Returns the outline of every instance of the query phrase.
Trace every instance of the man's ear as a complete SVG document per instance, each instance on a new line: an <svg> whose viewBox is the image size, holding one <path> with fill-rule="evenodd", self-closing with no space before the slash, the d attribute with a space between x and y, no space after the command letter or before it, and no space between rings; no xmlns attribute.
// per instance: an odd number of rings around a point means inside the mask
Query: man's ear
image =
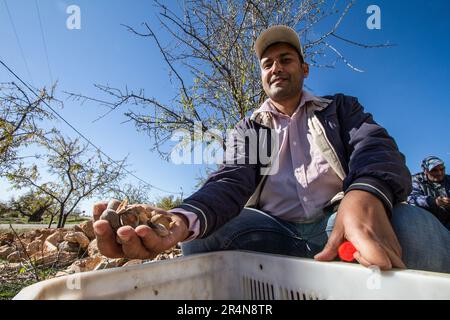
<svg viewBox="0 0 450 320"><path fill-rule="evenodd" d="M302 63L302 68L304 75L305 78L307 78L309 74L309 65L306 63Z"/></svg>

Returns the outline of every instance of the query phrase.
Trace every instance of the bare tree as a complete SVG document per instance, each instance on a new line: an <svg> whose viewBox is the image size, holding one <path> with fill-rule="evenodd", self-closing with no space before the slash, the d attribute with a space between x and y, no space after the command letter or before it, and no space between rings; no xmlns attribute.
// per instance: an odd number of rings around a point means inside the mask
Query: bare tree
<svg viewBox="0 0 450 320"><path fill-rule="evenodd" d="M50 137L42 137L39 141L45 151L45 167L48 173L48 178L43 175L43 167L36 163L30 164L20 163L15 170L8 174L7 177L16 189L29 188L35 192L39 192L51 198L57 207L58 222L57 228L64 227L67 217L74 211L81 200L89 198L107 189L109 185L114 184L121 178L124 166L124 161L113 163L104 160L98 150L93 156L87 145L81 144L78 139L68 139L55 130Z"/></svg>
<svg viewBox="0 0 450 320"><path fill-rule="evenodd" d="M32 97L21 87L12 81L11 83L0 83L0 175L4 174L7 170L12 168L15 163L21 159L17 152L20 147L25 147L34 142L38 137L47 134L44 130L38 126L38 122L41 122L46 119L53 119L52 114L43 107L44 102L56 102L60 105L62 104L53 97L54 86L49 94L44 87L38 97Z"/></svg>
<svg viewBox="0 0 450 320"><path fill-rule="evenodd" d="M288 25L297 30L304 46L305 59L310 65L320 67L333 67L340 61L356 72L360 72L333 43L340 42L346 45L366 48L385 47L389 44L371 45L356 42L338 33L340 25L355 1L348 1L343 4L336 1L313 0L184 0L180 8L172 9L162 3L154 1L159 12L157 16L165 34L171 38L168 45L163 44L157 34L146 21L140 28L124 26L134 34L154 41L169 69L170 76L176 83L177 90L171 102L166 103L146 94L143 89L138 90L114 88L108 85L95 85L107 98L103 99L87 97L81 94L68 93L70 97L98 102L109 108L103 116L123 106L129 107L125 114L128 119L134 122L138 130L146 132L152 140L152 145L163 158L168 158L169 153L165 148L174 130L183 129L194 135L196 122L201 126L201 132L206 132L212 128L217 129L222 135L213 134L213 137L223 142L225 138L225 129L231 128L261 104L266 97L261 85L259 64L253 50L256 39L260 32L271 25L278 24ZM334 20L328 30L317 35L317 31L322 24Z"/></svg>

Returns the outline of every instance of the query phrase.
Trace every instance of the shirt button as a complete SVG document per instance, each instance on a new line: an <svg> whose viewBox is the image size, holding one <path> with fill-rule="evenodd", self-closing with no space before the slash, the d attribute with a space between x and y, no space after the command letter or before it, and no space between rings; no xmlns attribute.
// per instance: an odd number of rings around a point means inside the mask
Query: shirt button
<svg viewBox="0 0 450 320"><path fill-rule="evenodd" d="M293 145L296 146L297 145L296 141L293 141Z"/></svg>
<svg viewBox="0 0 450 320"><path fill-rule="evenodd" d="M308 199L305 195L303 198L304 203L305 202L309 201L308 200Z"/></svg>

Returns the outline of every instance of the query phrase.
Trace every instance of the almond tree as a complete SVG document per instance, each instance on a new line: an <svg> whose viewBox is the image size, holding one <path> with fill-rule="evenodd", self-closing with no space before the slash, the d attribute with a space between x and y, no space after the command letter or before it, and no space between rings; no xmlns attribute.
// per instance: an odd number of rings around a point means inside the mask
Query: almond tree
<svg viewBox="0 0 450 320"><path fill-rule="evenodd" d="M6 176L16 189L28 188L33 192L38 192L51 198L56 207L55 214L58 218L57 228L64 227L67 217L74 211L81 200L90 198L97 194L105 192L111 184L117 183L122 177L125 160L114 163L104 160L100 152L90 150L88 144L83 144L77 139L71 139L54 130L48 137L41 137L38 142L44 150L41 163L27 163L23 161L11 172ZM50 222L51 226L53 219L53 215ZM43 169L46 169L45 175Z"/></svg>
<svg viewBox="0 0 450 320"><path fill-rule="evenodd" d="M39 222L43 220L44 215L53 216L54 208L54 200L47 195L42 195L42 193L38 191L39 192L28 192L22 195L16 199L12 198L9 203L10 209L18 212L23 216L28 218L28 222Z"/></svg>
<svg viewBox="0 0 450 320"><path fill-rule="evenodd" d="M196 124L204 134L211 128L218 129L212 135L211 139L217 139L224 147L225 129L231 128L261 104L266 97L261 85L259 65L253 49L257 37L261 31L272 25L283 24L293 27L298 33L302 41L306 61L313 67L333 67L340 62L357 72L362 72L357 67L353 66L342 50L342 45L366 48L385 47L389 44L369 45L357 42L340 33L340 26L355 1L306 0L184 0L178 7L155 1L155 5L158 11L157 17L163 30L157 33L146 21L140 27L124 26L133 34L153 42L161 53L161 59L168 67L170 78L176 88L173 98L168 102L161 101L157 97L148 95L143 89L117 88L107 85L95 85L106 98L99 97L93 98L80 94L68 93L73 99L82 99L98 102L110 108L106 114L121 107L128 107L124 115L135 124L137 129L147 133L151 140L153 148L157 150L162 157L167 159L171 151L166 148L174 130L182 129L194 136ZM163 32L166 37L162 40Z"/></svg>
<svg viewBox="0 0 450 320"><path fill-rule="evenodd" d="M0 83L0 176L12 168L16 162L21 160L24 156L20 156L18 152L20 148L29 146L31 143L35 142L37 138L46 134L44 129L39 125L45 120L49 120L53 119L52 114L45 107L44 103L54 102L61 103L53 97L54 87L49 94L45 88L41 90L40 95L36 97L22 88L22 87L13 82L8 83Z"/></svg>

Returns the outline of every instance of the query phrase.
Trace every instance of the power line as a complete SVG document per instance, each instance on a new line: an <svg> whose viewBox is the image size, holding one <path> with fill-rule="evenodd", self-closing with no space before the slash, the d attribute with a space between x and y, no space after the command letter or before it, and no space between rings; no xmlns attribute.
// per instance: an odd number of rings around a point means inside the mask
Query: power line
<svg viewBox="0 0 450 320"><path fill-rule="evenodd" d="M92 146L108 159L112 162L117 164L117 161L114 160L108 155L104 152L89 139L78 130L54 109L44 100L42 102L59 118L65 123L89 144ZM166 190L155 186L140 178L130 171L124 168L122 170L139 181L147 185L151 188L167 193L172 194L180 194L180 192L175 192ZM37 97L39 98L38 94L27 84L12 70L0 59L0 64L2 65L17 79L30 91Z"/></svg>
<svg viewBox="0 0 450 320"><path fill-rule="evenodd" d="M13 20L7 2L7 0L3 0L12 28L17 42L20 50L21 56L23 60L28 76L33 86L34 86L34 82L29 68L25 56L19 37Z"/></svg>
<svg viewBox="0 0 450 320"><path fill-rule="evenodd" d="M39 8L37 0L35 0L35 4L37 11L40 27L41 34L44 47L45 54L49 73L51 82L51 85L53 85L53 78L50 66L48 53L47 46L44 34L43 26Z"/></svg>

